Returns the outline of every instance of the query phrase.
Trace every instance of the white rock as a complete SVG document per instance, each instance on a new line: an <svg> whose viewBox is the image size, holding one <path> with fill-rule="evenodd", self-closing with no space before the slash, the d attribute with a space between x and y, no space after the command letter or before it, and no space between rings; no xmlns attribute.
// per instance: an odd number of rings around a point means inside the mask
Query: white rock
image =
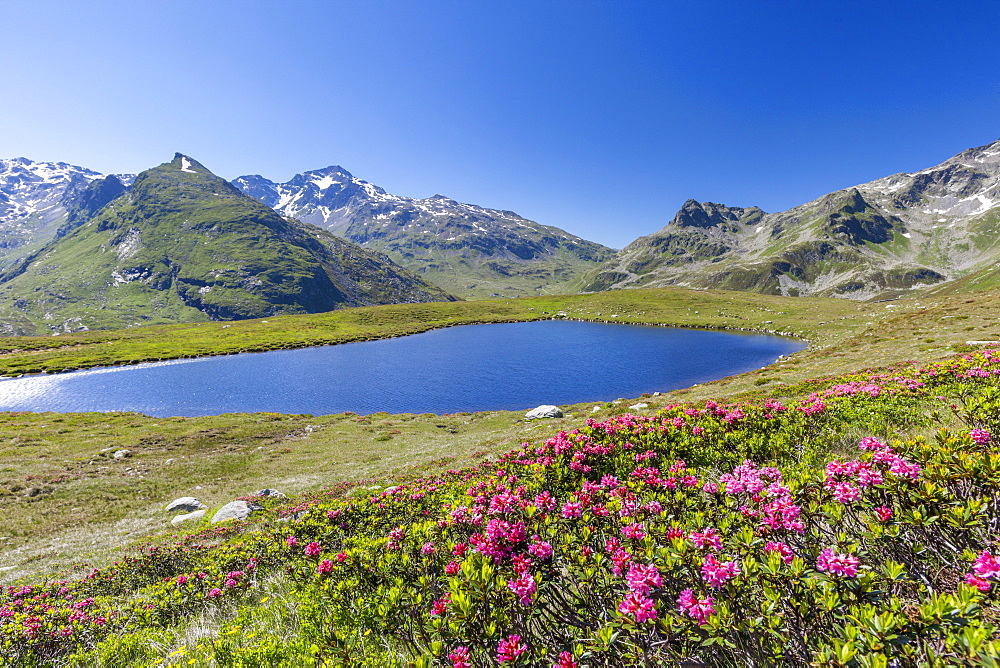
<svg viewBox="0 0 1000 668"><path fill-rule="evenodd" d="M129 450L125 449L114 451L113 456L114 459L121 459L133 456Z"/></svg>
<svg viewBox="0 0 1000 668"><path fill-rule="evenodd" d="M238 500L229 503L221 507L216 513L211 520L213 524L224 521L233 520L243 520L250 516L251 510L246 501Z"/></svg>
<svg viewBox="0 0 1000 668"><path fill-rule="evenodd" d="M171 525L177 525L189 521L199 520L203 518L207 512L207 509L203 509L188 513L175 516L171 521Z"/></svg>
<svg viewBox="0 0 1000 668"><path fill-rule="evenodd" d="M169 512L176 511L182 511L189 512L207 508L207 506L194 497L182 497L177 499L176 499L167 505L164 510Z"/></svg>
<svg viewBox="0 0 1000 668"><path fill-rule="evenodd" d="M646 403L638 403L630 406L629 405L629 409L636 410L648 408L650 406Z"/></svg>
<svg viewBox="0 0 1000 668"><path fill-rule="evenodd" d="M541 405L525 414L525 419L532 420L532 419L549 418L559 418L563 417L563 413L557 406L551 405Z"/></svg>

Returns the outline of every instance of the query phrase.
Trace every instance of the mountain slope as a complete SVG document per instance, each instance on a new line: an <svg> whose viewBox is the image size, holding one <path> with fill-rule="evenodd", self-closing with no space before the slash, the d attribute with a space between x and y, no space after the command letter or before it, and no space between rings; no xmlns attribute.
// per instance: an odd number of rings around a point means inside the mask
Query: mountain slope
<svg viewBox="0 0 1000 668"><path fill-rule="evenodd" d="M68 210L74 201L94 180L101 179L103 175L88 169L63 163L36 162L23 158L0 159L0 268L5 265L36 250L54 236L58 227L64 222Z"/></svg>
<svg viewBox="0 0 1000 668"><path fill-rule="evenodd" d="M80 216L62 228L63 234L35 253L8 268L0 278L0 318L7 334L71 331L152 323L254 318L281 314L319 312L347 306L454 299L449 295L378 254L349 244L322 230L280 216L256 200L246 196L190 158L177 154L173 161L141 173L127 190L90 216L86 214L117 189L113 181L96 182L71 213Z"/></svg>
<svg viewBox="0 0 1000 668"><path fill-rule="evenodd" d="M555 228L527 220L510 211L501 211L460 203L439 194L423 200L392 195L377 186L357 178L338 165L301 174L281 185L257 175L236 178L232 184L283 214L322 227L350 241L384 252L401 264L455 294L470 298L563 292L585 272L612 256L613 250Z"/></svg>
<svg viewBox="0 0 1000 668"><path fill-rule="evenodd" d="M969 149L937 166L911 174L901 173L829 194L784 212L767 214L757 208L745 209L689 200L662 230L631 243L611 260L582 279L584 291L670 285L725 288L786 295L819 295L860 299L892 297L981 272L989 274L1000 259L1000 140L987 146Z"/></svg>

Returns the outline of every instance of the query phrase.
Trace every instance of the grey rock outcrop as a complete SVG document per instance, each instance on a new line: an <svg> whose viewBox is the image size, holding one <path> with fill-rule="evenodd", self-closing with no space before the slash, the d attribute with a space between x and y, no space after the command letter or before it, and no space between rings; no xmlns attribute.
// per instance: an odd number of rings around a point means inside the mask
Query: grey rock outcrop
<svg viewBox="0 0 1000 668"><path fill-rule="evenodd" d="M529 420L547 418L559 418L563 417L563 412L557 406L551 405L541 405L525 414L525 419Z"/></svg>
<svg viewBox="0 0 1000 668"><path fill-rule="evenodd" d="M194 497L181 497L168 504L164 509L165 511L172 512L178 511L189 512L195 511L207 508L207 506Z"/></svg>
<svg viewBox="0 0 1000 668"><path fill-rule="evenodd" d="M171 519L171 525L178 525L186 522L199 520L203 518L207 512L207 508L204 508L190 513L178 515Z"/></svg>
<svg viewBox="0 0 1000 668"><path fill-rule="evenodd" d="M253 509L246 501L238 500L229 503L221 507L211 519L211 523L215 524L223 521L234 520L243 520L249 517Z"/></svg>

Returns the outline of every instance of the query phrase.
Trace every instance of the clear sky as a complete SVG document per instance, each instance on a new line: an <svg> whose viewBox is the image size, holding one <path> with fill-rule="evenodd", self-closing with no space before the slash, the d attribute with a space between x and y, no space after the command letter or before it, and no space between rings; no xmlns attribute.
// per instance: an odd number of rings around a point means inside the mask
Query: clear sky
<svg viewBox="0 0 1000 668"><path fill-rule="evenodd" d="M664 226L687 198L780 211L836 189L895 173L929 167L964 149L1000 139L1000 0L843 2L742 0L685 2L509 0L0 0L0 157L67 162L106 172L136 172L169 160L176 150L190 155L224 178L257 173L276 181L335 163L399 196L426 197L439 192L460 201L501 208L617 248Z"/></svg>

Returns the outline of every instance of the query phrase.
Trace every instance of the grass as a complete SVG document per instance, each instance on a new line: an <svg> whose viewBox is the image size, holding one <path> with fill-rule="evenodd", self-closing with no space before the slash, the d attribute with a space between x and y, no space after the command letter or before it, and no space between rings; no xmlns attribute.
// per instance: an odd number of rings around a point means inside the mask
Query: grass
<svg viewBox="0 0 1000 668"><path fill-rule="evenodd" d="M130 541L170 529L169 515L160 509L175 497L193 495L214 507L267 486L291 494L347 481L373 487L426 470L469 464L539 434L579 423L580 415L608 416L635 401L603 406L591 414L592 404L563 407L577 418L526 424L520 411L446 415L323 415L234 414L196 418L154 418L132 413L89 414L9 413L0 415L0 547L0 579L6 581L84 561L104 561ZM715 291L656 289L476 302L397 305L227 323L197 323L49 337L22 337L1 340L0 371L7 375L182 357L308 346L404 335L450 325L559 318L784 333L810 340L810 348L766 368L645 400L653 411L667 402L719 397L792 396L810 389L815 378L909 360L943 358L966 349L970 340L1000 340L1000 295L994 293L903 299L885 303L860 303L836 299L793 298ZM114 460L112 452L128 448L133 456Z"/></svg>

